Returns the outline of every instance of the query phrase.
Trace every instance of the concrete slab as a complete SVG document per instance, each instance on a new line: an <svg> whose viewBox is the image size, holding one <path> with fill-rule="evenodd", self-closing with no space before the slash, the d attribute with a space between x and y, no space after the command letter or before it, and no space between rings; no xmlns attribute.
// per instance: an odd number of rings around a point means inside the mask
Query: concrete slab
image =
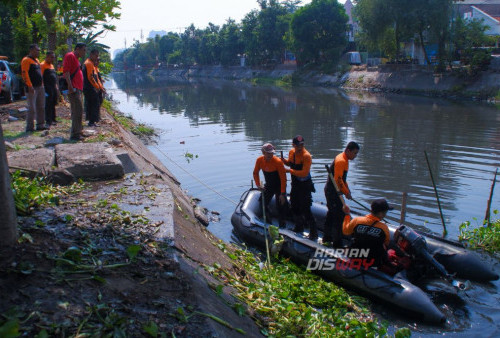
<svg viewBox="0 0 500 338"><path fill-rule="evenodd" d="M168 185L154 175L141 173L126 175L124 179L115 184L103 185L99 189L97 199L108 200L112 203L116 203L120 209L130 212L133 215L142 215L149 220L149 224L144 227L144 231L153 234L158 239L170 245L174 245L174 221L173 216L175 204L172 192Z"/></svg>
<svg viewBox="0 0 500 338"><path fill-rule="evenodd" d="M76 179L81 178L85 180L100 180L121 177L124 175L124 169L122 164L118 158L114 153L112 147L103 141L102 143L89 143L61 144L55 146L56 159L59 169L67 169Z"/></svg>
<svg viewBox="0 0 500 338"><path fill-rule="evenodd" d="M45 142L45 147L54 147L59 144L63 144L65 140L63 137L59 136L57 136Z"/></svg>
<svg viewBox="0 0 500 338"><path fill-rule="evenodd" d="M55 154L53 149L43 148L36 149L25 149L17 151L12 151L7 153L8 165L21 168L28 169L35 171L48 172L55 164Z"/></svg>
<svg viewBox="0 0 500 338"><path fill-rule="evenodd" d="M138 167L136 165L130 157L129 153L125 151L120 153L116 153L116 155L123 165L125 174L133 173L139 171Z"/></svg>

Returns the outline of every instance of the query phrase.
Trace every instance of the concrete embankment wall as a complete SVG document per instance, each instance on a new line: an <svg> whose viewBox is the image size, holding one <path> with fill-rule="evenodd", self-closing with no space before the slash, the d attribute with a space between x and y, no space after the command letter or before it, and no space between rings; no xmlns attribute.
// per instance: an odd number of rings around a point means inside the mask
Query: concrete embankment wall
<svg viewBox="0 0 500 338"><path fill-rule="evenodd" d="M316 71L299 71L294 67L281 65L271 69L256 69L248 67L196 66L179 69L162 69L152 70L149 74L158 80L174 78L207 78L233 80L250 80L256 78L263 78L280 79L295 74L294 83L310 86L318 86L337 87L349 89L404 93L434 96L442 96L459 98L490 99L496 96L500 89L500 65L492 65L489 70L480 72L474 76L467 76L461 75L456 72L446 72L442 74L434 74L432 66L428 67L417 65L381 65L377 67L369 67L363 66L353 67L347 73L326 74Z"/></svg>

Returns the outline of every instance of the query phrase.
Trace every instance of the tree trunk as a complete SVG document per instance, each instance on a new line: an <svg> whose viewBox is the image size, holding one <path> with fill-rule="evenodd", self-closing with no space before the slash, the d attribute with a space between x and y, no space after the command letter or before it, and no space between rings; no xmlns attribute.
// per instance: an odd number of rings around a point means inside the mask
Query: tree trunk
<svg viewBox="0 0 500 338"><path fill-rule="evenodd" d="M51 51L55 51L55 50L57 46L57 35L55 23L54 19L54 15L49 7L47 0L40 0L40 8L46 20L48 28L48 50Z"/></svg>
<svg viewBox="0 0 500 338"><path fill-rule="evenodd" d="M8 165L6 155L6 151L3 136L3 131L0 123L0 201L3 201L0 204L0 223L0 248L12 246L16 242L17 236L17 223L15 206L11 186L11 180L8 169Z"/></svg>
<svg viewBox="0 0 500 338"><path fill-rule="evenodd" d="M419 35L421 47L423 50L425 59L427 64L429 65L431 64L426 50L425 47L424 43L423 34L422 30L419 30Z"/></svg>

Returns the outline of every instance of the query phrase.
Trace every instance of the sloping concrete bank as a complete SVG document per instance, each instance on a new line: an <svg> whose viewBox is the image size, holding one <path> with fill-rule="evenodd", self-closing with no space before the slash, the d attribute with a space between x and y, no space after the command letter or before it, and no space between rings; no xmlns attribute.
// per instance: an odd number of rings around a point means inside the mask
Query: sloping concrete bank
<svg viewBox="0 0 500 338"><path fill-rule="evenodd" d="M441 74L435 74L431 68L423 67L415 67L404 65L386 65L370 69L365 67L355 68L342 76L339 82L342 88L349 89L365 90L414 94L430 96L440 96L461 99L490 100L495 98L498 94L500 89L500 73L494 69L479 72L476 76L467 77L461 76L456 73L448 72Z"/></svg>
<svg viewBox="0 0 500 338"><path fill-rule="evenodd" d="M217 246L220 242L198 221L195 212L196 206L182 189L179 182L136 136L122 126L112 115L102 109L100 127L85 128L86 140L76 143L69 141L70 112L68 104L60 103L56 113L59 123L48 131L24 133L24 117L26 101L0 106L0 119L7 143L9 166L41 176L59 170L71 181L82 178L88 182L78 193L61 195L57 204L33 210L28 216L18 217L20 238L13 251L3 252L0 247L0 292L3 296L0 306L0 313L6 313L12 309L28 314L34 311L37 315L25 318L21 314L16 323L23 322L19 330L23 335L34 336L43 328L50 336L70 336L82 334L101 336L108 331L98 322L106 315L116 321L110 327L131 336L170 334L174 336L204 336L235 337L237 327L250 336L261 336L259 328L248 315L240 316L231 307L236 303L228 287L216 288L221 283L205 271L206 267L220 266L230 273L234 272L233 262ZM127 258L128 247L133 244L141 247L136 260ZM79 264L68 262L68 252L80 252ZM81 271L75 272L66 265L77 266ZM31 268L25 269L26 261Z"/></svg>
<svg viewBox="0 0 500 338"><path fill-rule="evenodd" d="M389 92L430 96L449 97L459 99L492 100L498 95L500 88L500 66L493 63L489 70L480 72L474 76L467 76L461 75L457 72L448 72L441 74L435 74L432 67L413 65L381 65L377 67L352 67L350 71L343 73L327 74L317 71L311 71L297 70L296 67L282 65L269 69L258 69L235 66L230 67L216 66L193 66L188 68L164 69L159 69L147 72L158 80L200 78L210 78L232 80L243 80L247 81L260 78L265 78L278 80L293 76L293 85L336 87L354 90L365 90L377 92ZM144 74L144 71L134 71L140 76Z"/></svg>

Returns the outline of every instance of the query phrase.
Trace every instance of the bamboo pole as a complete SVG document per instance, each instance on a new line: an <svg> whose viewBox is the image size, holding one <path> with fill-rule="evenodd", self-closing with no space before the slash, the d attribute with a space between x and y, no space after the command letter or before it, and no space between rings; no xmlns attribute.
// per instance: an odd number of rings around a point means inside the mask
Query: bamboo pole
<svg viewBox="0 0 500 338"><path fill-rule="evenodd" d="M407 197L409 195L405 192L403 192L402 200L401 213L400 220L400 224L404 224L405 221L406 211Z"/></svg>
<svg viewBox="0 0 500 338"><path fill-rule="evenodd" d="M489 226L490 222L490 211L493 194L494 189L496 181L497 174L498 172L498 167L495 172L495 173L492 185L490 191L489 199L488 199L486 212L485 217L485 221Z"/></svg>
<svg viewBox="0 0 500 338"><path fill-rule="evenodd" d="M432 172L430 164L427 153L424 149L424 152L426 160L430 175L433 186L437 201L441 219L443 227L443 237L446 236L447 232L446 226L440 202L439 195L437 189Z"/></svg>

